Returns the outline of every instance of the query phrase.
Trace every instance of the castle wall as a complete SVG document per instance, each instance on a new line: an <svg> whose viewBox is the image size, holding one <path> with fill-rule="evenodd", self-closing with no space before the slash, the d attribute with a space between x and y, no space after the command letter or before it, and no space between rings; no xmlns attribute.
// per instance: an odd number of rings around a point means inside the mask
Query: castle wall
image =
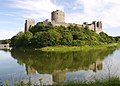
<svg viewBox="0 0 120 86"><path fill-rule="evenodd" d="M28 30L31 29L35 24L35 20L33 19L27 19L29 20L25 20L25 31L24 32L30 31Z"/></svg>
<svg viewBox="0 0 120 86"><path fill-rule="evenodd" d="M51 26L51 22L48 21L48 19L44 21L43 20L43 25L46 26Z"/></svg>
<svg viewBox="0 0 120 86"><path fill-rule="evenodd" d="M88 25L89 29L94 31L94 24L90 24Z"/></svg>
<svg viewBox="0 0 120 86"><path fill-rule="evenodd" d="M82 27L82 25L73 23L63 23L51 22L51 25L54 26L63 26L67 27L71 25L74 25L72 26L76 25L80 27Z"/></svg>
<svg viewBox="0 0 120 86"><path fill-rule="evenodd" d="M58 22L60 23L55 22L51 22L51 25L54 26L63 26L67 27L68 26L72 24L70 23L64 23Z"/></svg>
<svg viewBox="0 0 120 86"><path fill-rule="evenodd" d="M87 23L89 22L84 22L82 26L83 27L87 27L85 26L89 27L89 29L94 31L99 34L101 31L102 33L102 22L101 21L95 22L97 21L94 21L90 24Z"/></svg>

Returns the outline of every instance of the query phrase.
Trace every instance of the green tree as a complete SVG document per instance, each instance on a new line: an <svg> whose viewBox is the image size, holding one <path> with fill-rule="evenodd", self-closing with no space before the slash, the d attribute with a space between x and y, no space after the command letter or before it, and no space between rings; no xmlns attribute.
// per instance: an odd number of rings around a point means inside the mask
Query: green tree
<svg viewBox="0 0 120 86"><path fill-rule="evenodd" d="M108 36L106 33L102 32L98 34L93 31L88 28L90 27L81 27L77 25L71 25L67 27L61 26L44 26L43 23L38 23L33 27L31 28L33 29L29 29L31 30L25 33L21 32L18 33L18 34L11 38L11 42L12 46L19 47L40 47L53 46L60 45L75 46L92 45L104 44L111 43L119 41L120 38L118 37L115 38L111 36Z"/></svg>
<svg viewBox="0 0 120 86"><path fill-rule="evenodd" d="M12 38L11 39L11 43L14 45L12 46L19 47L28 47L31 43L31 39L33 38L33 34L32 33L28 31L29 32L23 33L25 32L20 32L15 36Z"/></svg>
<svg viewBox="0 0 120 86"><path fill-rule="evenodd" d="M14 46L17 47L22 47L24 44L24 39L25 33L23 32L19 32L16 36L12 37L14 38Z"/></svg>
<svg viewBox="0 0 120 86"><path fill-rule="evenodd" d="M73 40L73 37L71 33L69 33L71 32L67 30L63 30L61 33L62 37L61 39L61 43L59 44L64 45L71 45Z"/></svg>
<svg viewBox="0 0 120 86"><path fill-rule="evenodd" d="M33 38L33 34L29 31L27 31L24 36L23 38L24 40L24 46L28 46L31 45L31 41Z"/></svg>
<svg viewBox="0 0 120 86"><path fill-rule="evenodd" d="M0 44L7 44L11 42L11 40L10 39L6 39L4 40L0 40Z"/></svg>

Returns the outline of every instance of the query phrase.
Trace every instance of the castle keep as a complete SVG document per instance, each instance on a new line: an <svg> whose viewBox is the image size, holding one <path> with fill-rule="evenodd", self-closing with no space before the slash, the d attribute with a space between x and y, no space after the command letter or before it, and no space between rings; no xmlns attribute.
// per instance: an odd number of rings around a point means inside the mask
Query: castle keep
<svg viewBox="0 0 120 86"><path fill-rule="evenodd" d="M65 26L66 27L70 25L76 25L80 27L89 27L89 29L95 31L97 33L103 32L102 31L102 22L100 21L95 22L97 21L93 21L93 22L89 24L88 22L83 22L83 24L68 23L65 23L65 16L64 12L60 10L55 10L57 11L53 11L51 14L51 21L47 21L49 20L47 19L44 21L39 23L41 23L45 26ZM35 20L31 19L27 20L25 22L25 32L32 28L35 24Z"/></svg>
<svg viewBox="0 0 120 86"><path fill-rule="evenodd" d="M65 17L64 12L63 12L60 10L55 10L57 11L53 11L51 14L51 21L53 22L60 23L64 23L65 21Z"/></svg>

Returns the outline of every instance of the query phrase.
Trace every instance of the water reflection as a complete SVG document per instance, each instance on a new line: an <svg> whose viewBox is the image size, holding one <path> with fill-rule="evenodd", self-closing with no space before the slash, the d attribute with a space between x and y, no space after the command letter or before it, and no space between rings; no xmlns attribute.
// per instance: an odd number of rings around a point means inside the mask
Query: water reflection
<svg viewBox="0 0 120 86"><path fill-rule="evenodd" d="M56 82L56 83L60 83L71 80L78 79L80 79L76 76L79 76L83 81L83 77L84 75L84 79L87 74L84 72L88 71L94 73L103 69L103 62L102 62L104 58L111 54L116 50L114 49L107 49L103 50L91 50L87 51L71 52L58 53L54 52L50 52L32 51L24 51L12 50L11 53L12 57L16 59L17 59L18 62L21 66L21 64L25 64L27 74L29 75L33 75L35 74L40 77L39 74L42 75L48 74L51 77L47 80L49 81L43 82L46 83L50 81L51 83ZM38 79L39 83L41 79L44 79L44 77L42 77ZM53 82L52 81L53 79Z"/></svg>
<svg viewBox="0 0 120 86"><path fill-rule="evenodd" d="M31 66L27 66L26 64L26 69L27 75L37 74L37 71L33 68Z"/></svg>
<svg viewBox="0 0 120 86"><path fill-rule="evenodd" d="M61 83L65 81L66 79L66 72L68 71L62 71L58 70L60 71L56 71L52 74L53 78L53 81L59 83Z"/></svg>

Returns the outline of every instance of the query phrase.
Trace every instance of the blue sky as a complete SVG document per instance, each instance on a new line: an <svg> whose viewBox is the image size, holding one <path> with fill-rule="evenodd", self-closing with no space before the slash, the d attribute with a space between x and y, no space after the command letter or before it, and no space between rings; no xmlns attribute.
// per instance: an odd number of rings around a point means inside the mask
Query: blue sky
<svg viewBox="0 0 120 86"><path fill-rule="evenodd" d="M0 0L0 40L10 38L16 34L20 31L24 31L24 25L25 19L31 19L31 18L36 20L36 24L38 21L42 21L46 19L51 19L51 12L55 10L63 10L65 13L65 21L68 22L74 23L78 23L82 24L83 22L87 22L91 23L93 21L102 21L103 23L103 31L112 36L120 36L120 10L119 12L120 6L120 0Z"/></svg>

